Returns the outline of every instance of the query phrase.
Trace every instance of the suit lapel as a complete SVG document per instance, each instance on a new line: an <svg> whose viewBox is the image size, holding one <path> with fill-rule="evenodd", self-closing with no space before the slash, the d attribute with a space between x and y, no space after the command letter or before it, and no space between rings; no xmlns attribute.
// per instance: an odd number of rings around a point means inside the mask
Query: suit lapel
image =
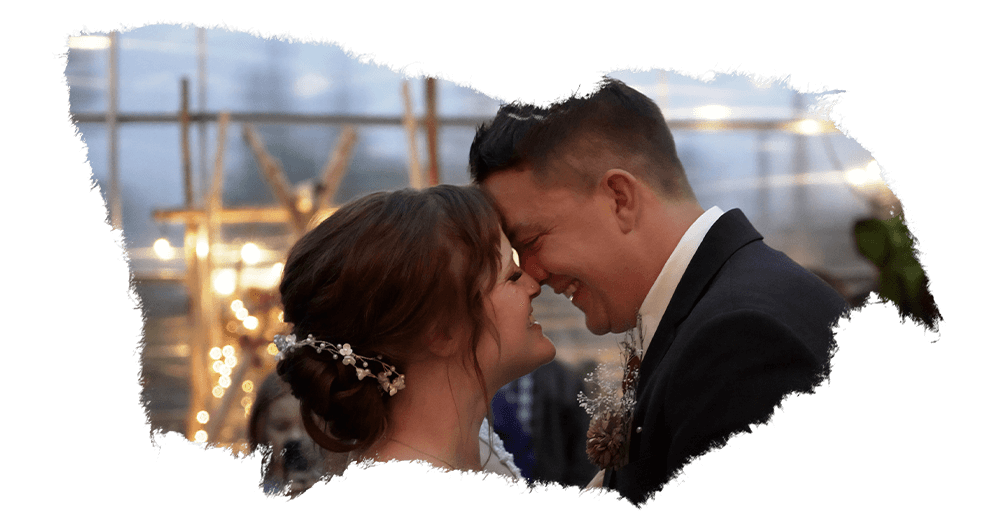
<svg viewBox="0 0 1000 531"><path fill-rule="evenodd" d="M732 209L721 216L708 232L689 263L650 342L641 366L638 385L640 390L648 374L659 364L675 337L677 329L703 295L706 289L726 261L740 248L762 238L739 209Z"/></svg>

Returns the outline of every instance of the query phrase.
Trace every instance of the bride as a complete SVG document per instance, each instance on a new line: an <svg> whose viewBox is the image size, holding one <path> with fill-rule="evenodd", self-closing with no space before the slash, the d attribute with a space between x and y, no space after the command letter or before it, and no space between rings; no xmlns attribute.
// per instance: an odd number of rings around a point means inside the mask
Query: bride
<svg viewBox="0 0 1000 531"><path fill-rule="evenodd" d="M501 386L554 359L555 348L532 317L531 300L541 292L538 284L515 264L510 244L502 232L499 217L489 199L477 188L442 185L429 189L374 193L346 205L301 238L291 249L280 286L285 322L292 324L292 334L275 338L280 351L277 370L299 400L306 430L319 445L333 452L349 452L353 460L420 460L445 469L484 471L480 435L492 398Z"/></svg>

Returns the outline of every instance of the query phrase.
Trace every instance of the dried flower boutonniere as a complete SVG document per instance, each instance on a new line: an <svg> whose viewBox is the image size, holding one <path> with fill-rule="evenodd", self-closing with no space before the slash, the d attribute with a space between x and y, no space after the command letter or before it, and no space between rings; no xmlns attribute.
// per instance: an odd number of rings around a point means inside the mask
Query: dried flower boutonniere
<svg viewBox="0 0 1000 531"><path fill-rule="evenodd" d="M587 453L590 460L602 469L617 469L627 463L630 429L636 398L636 387L642 355L643 337L641 317L638 317L636 327L626 332L620 346L620 363L602 363L584 379L592 388L591 397L582 392L578 395L580 404L592 418L587 434ZM616 374L622 374L620 381Z"/></svg>

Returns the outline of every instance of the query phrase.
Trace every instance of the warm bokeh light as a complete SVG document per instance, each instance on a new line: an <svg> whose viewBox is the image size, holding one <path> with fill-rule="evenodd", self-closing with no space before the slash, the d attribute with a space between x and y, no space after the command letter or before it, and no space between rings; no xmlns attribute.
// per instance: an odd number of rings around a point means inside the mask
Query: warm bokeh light
<svg viewBox="0 0 1000 531"><path fill-rule="evenodd" d="M798 133L806 135L814 135L820 132L821 128L820 124L818 121L811 119L804 119L799 121L795 124L795 128Z"/></svg>
<svg viewBox="0 0 1000 531"><path fill-rule="evenodd" d="M196 418L199 423L204 424L208 422L209 418L209 414L207 411L203 410L197 413Z"/></svg>
<svg viewBox="0 0 1000 531"><path fill-rule="evenodd" d="M274 343L269 343L266 348L267 353L273 356L275 356L279 353L278 349Z"/></svg>
<svg viewBox="0 0 1000 531"><path fill-rule="evenodd" d="M68 46L73 49L90 50L102 50L110 47L110 37L99 35L83 35L79 36L68 37Z"/></svg>
<svg viewBox="0 0 1000 531"><path fill-rule="evenodd" d="M220 371L218 371L221 376L229 376L232 374L232 370L230 366L223 365Z"/></svg>
<svg viewBox="0 0 1000 531"><path fill-rule="evenodd" d="M231 304L230 307L234 312L238 312L239 310L244 308L244 304L240 299L234 299Z"/></svg>
<svg viewBox="0 0 1000 531"><path fill-rule="evenodd" d="M197 242L196 247L196 253L199 258L204 258L208 256L209 250L209 245L207 239L200 237Z"/></svg>
<svg viewBox="0 0 1000 531"><path fill-rule="evenodd" d="M225 296L231 295L235 292L237 280L237 278L235 270L229 269L221 269L223 270L218 270L213 273L213 287L218 294Z"/></svg>
<svg viewBox="0 0 1000 531"><path fill-rule="evenodd" d="M213 363L212 368L216 373L222 373L225 367L225 364L221 361L217 361Z"/></svg>
<svg viewBox="0 0 1000 531"><path fill-rule="evenodd" d="M210 350L209 355L209 357L214 360L219 360L222 356L222 351L223 350L218 347L214 347Z"/></svg>
<svg viewBox="0 0 1000 531"><path fill-rule="evenodd" d="M251 406L253 402L252 398L248 396L244 396L242 400L241 401L241 405L245 407L249 407Z"/></svg>
<svg viewBox="0 0 1000 531"><path fill-rule="evenodd" d="M721 105L706 105L694 109L694 113L696 117L709 120L720 120L728 117L732 114L732 110L729 107Z"/></svg>
<svg viewBox="0 0 1000 531"><path fill-rule="evenodd" d="M283 271L284 264L280 262L273 264L271 271L272 279L271 281L272 287L279 285Z"/></svg>
<svg viewBox="0 0 1000 531"><path fill-rule="evenodd" d="M230 377L224 375L219 378L219 385L223 388L229 388L232 382Z"/></svg>
<svg viewBox="0 0 1000 531"><path fill-rule="evenodd" d="M244 325L248 330L255 330L259 324L259 320L253 316L249 316L242 320Z"/></svg>
<svg viewBox="0 0 1000 531"><path fill-rule="evenodd" d="M228 358L229 357L235 355L235 349L232 345L227 345L222 348L222 350L223 356Z"/></svg>
<svg viewBox="0 0 1000 531"><path fill-rule="evenodd" d="M213 389L212 393L216 398L220 398L224 395L225 391L221 386L216 385Z"/></svg>
<svg viewBox="0 0 1000 531"><path fill-rule="evenodd" d="M877 188L882 185L881 172L877 162L872 160L868 165L863 168L856 168L847 172L846 179L850 185L863 192Z"/></svg>
<svg viewBox="0 0 1000 531"><path fill-rule="evenodd" d="M245 243L240 252L242 260L249 265L253 265L259 262L261 258L261 250L257 245L252 242Z"/></svg>
<svg viewBox="0 0 1000 531"><path fill-rule="evenodd" d="M254 387L253 382L249 380L245 380L242 384L242 387L243 391L248 393L252 392Z"/></svg>
<svg viewBox="0 0 1000 531"><path fill-rule="evenodd" d="M226 358L224 362L225 366L229 367L230 368L235 367L235 366L238 362L236 356L231 356Z"/></svg>
<svg viewBox="0 0 1000 531"><path fill-rule="evenodd" d="M174 258L176 253L174 249L166 238L158 238L153 245L153 249L156 255L160 258L166 260Z"/></svg>
<svg viewBox="0 0 1000 531"><path fill-rule="evenodd" d="M246 319L249 314L249 311L245 308L240 308L234 312L237 319L242 320Z"/></svg>
<svg viewBox="0 0 1000 531"><path fill-rule="evenodd" d="M195 434L194 440L197 442L206 442L208 437L207 432L204 430L198 430Z"/></svg>

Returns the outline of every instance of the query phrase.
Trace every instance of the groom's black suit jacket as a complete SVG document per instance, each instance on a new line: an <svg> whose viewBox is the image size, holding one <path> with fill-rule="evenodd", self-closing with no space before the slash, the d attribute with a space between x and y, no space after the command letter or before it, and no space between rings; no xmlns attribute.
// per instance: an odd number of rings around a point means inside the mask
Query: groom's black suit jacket
<svg viewBox="0 0 1000 531"><path fill-rule="evenodd" d="M641 364L627 464L617 471L607 471L604 486L615 489L635 504L643 502L677 474L687 462L713 448L723 446L730 436L767 420L787 393L810 391L828 375L833 341L831 326L847 309L845 301L828 285L781 253L767 246L740 210L727 211L710 229L684 273L651 340Z"/></svg>

